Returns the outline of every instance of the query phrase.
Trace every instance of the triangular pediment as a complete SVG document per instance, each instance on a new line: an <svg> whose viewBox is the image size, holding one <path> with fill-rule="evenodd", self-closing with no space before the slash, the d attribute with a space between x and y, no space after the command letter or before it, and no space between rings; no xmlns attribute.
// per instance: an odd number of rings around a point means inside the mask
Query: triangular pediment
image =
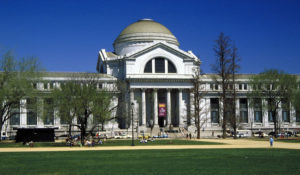
<svg viewBox="0 0 300 175"><path fill-rule="evenodd" d="M198 59L194 54L186 52L178 48L170 46L169 44L161 42L157 42L157 43L152 44L145 47L134 52L127 54L126 57L129 58L134 59L139 57L145 54L153 51L159 48L164 50L172 54L176 55L181 58L185 60L186 61L194 61L197 59Z"/></svg>

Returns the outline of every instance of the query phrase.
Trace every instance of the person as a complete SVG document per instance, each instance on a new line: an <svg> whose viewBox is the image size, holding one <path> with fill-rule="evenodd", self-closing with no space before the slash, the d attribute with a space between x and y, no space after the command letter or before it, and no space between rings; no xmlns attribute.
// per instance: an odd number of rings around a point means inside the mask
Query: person
<svg viewBox="0 0 300 175"><path fill-rule="evenodd" d="M270 145L272 148L273 145L273 141L274 143L273 137L270 137Z"/></svg>

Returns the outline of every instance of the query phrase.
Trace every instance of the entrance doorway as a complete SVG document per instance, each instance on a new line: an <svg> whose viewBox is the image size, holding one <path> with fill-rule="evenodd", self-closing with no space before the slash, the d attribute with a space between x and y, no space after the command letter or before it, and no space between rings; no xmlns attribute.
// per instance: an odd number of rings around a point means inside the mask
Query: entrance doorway
<svg viewBox="0 0 300 175"><path fill-rule="evenodd" d="M167 112L168 109L166 108L167 98L167 91L164 89L160 89L162 90L158 90L158 123L159 127L165 127L166 124Z"/></svg>

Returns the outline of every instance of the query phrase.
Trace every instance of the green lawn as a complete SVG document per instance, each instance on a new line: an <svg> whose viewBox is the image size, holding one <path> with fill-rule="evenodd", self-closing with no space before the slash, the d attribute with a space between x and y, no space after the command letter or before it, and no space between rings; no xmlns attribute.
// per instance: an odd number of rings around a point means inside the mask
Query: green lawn
<svg viewBox="0 0 300 175"><path fill-rule="evenodd" d="M178 140L160 139L162 140L148 141L148 143L139 143L139 140L135 140L135 145L143 146L152 145L213 145L220 144L222 143L206 142L202 141L184 140ZM101 145L95 145L98 146L130 146L132 142L131 140L107 140ZM67 147L65 142L36 142L38 143L34 143L34 147ZM0 142L0 148L9 147L29 147L26 145L21 144L23 143L5 142Z"/></svg>
<svg viewBox="0 0 300 175"><path fill-rule="evenodd" d="M127 174L170 174L174 175L179 174L184 174L189 175L193 174L210 175L218 175L222 174L231 175L245 175L249 174L253 175L257 174L262 175L285 175L283 174L295 175L300 173L300 150L270 149L191 149L189 150L153 150L109 151L89 151L67 152L42 152L8 153L0 153L0 175L23 174L28 174L32 175L39 174L68 174L72 175L81 174L87 174L91 175L98 174L116 174L120 175Z"/></svg>

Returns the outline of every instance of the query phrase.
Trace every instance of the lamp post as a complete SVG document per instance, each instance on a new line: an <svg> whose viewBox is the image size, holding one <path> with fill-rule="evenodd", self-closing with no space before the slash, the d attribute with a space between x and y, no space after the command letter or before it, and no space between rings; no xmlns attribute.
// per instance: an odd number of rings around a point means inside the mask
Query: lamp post
<svg viewBox="0 0 300 175"><path fill-rule="evenodd" d="M134 121L133 116L133 110L134 104L132 101L131 106L131 111L132 109L131 114L131 120L132 134L132 142L131 146L135 146L134 143L134 125L133 127L134 122L132 121Z"/></svg>

